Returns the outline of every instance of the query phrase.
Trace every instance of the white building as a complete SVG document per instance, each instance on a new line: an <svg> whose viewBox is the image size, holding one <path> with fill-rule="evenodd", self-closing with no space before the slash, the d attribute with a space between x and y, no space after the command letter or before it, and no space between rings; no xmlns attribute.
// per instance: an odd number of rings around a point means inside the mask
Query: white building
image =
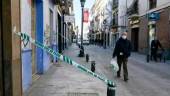
<svg viewBox="0 0 170 96"><path fill-rule="evenodd" d="M134 0L119 0L118 7L118 23L119 29L118 27L118 32L122 32L128 30L126 29L127 27L128 21L127 14L127 10L131 4L132 4Z"/></svg>
<svg viewBox="0 0 170 96"><path fill-rule="evenodd" d="M111 32L110 28L112 24L111 25L112 17L113 17L112 14L112 9L113 1L111 0L96 0L91 10L91 12L93 15L92 14L93 19L92 20L94 24L94 27L91 29L95 32L95 36L92 36L96 38L93 38L99 41L99 42L103 42L103 46L108 47L106 46L110 46L110 32L111 34L110 30Z"/></svg>

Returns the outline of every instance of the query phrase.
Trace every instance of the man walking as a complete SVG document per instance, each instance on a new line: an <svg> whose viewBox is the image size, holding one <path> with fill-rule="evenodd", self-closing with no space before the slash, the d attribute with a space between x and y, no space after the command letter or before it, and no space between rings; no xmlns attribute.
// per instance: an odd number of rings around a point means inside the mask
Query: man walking
<svg viewBox="0 0 170 96"><path fill-rule="evenodd" d="M151 59L152 61L152 56L157 63L157 58L159 46L163 51L163 48L159 40L155 37L155 39L151 41Z"/></svg>
<svg viewBox="0 0 170 96"><path fill-rule="evenodd" d="M121 77L120 73L121 75L121 67L123 63L124 80L126 83L128 80L128 73L127 64L128 58L131 54L131 47L132 49L130 41L127 39L127 32L123 32L121 36L117 42L116 41L116 45L113 53L113 59L116 55L117 57L117 61L119 68L118 72L117 73L117 77L120 78Z"/></svg>

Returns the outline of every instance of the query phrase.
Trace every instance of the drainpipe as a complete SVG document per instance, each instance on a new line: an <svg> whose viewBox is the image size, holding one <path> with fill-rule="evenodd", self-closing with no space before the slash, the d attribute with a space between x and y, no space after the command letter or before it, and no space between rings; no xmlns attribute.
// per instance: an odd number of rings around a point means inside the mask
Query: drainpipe
<svg viewBox="0 0 170 96"><path fill-rule="evenodd" d="M125 20L125 31L127 31L127 0L126 1L126 7Z"/></svg>
<svg viewBox="0 0 170 96"><path fill-rule="evenodd" d="M148 48L147 49L147 53L146 60L148 64L150 60L150 41L149 37L150 39L149 32L149 26L147 26L148 31L147 29L148 33L147 31L148 34L147 35L147 40L148 44L147 42ZM147 23L149 23L149 19L148 15L149 5L148 4L149 4L147 0L147 9L146 11Z"/></svg>

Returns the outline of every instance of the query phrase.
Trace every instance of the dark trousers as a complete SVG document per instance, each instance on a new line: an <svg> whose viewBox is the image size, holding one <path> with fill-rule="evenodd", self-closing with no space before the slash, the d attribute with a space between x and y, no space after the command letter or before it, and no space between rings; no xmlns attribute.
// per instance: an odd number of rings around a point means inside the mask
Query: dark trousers
<svg viewBox="0 0 170 96"><path fill-rule="evenodd" d="M157 60L157 50L156 49L152 49L151 52L151 61L153 58L156 62Z"/></svg>
<svg viewBox="0 0 170 96"><path fill-rule="evenodd" d="M127 63L128 59L124 57L117 57L117 61L119 68L118 73L117 71L117 76L120 77L121 71L121 67L123 63L123 67L124 79L127 80L128 78L128 74Z"/></svg>

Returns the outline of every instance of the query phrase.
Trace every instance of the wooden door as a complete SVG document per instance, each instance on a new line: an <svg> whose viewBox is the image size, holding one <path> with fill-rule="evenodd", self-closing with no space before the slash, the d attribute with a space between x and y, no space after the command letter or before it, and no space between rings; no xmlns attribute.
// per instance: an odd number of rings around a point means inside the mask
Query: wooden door
<svg viewBox="0 0 170 96"><path fill-rule="evenodd" d="M0 1L0 96L3 96L3 87L2 83L3 85L2 81L3 83L2 79L3 80L2 76L3 78L2 73L3 75L2 71L3 73L2 68L2 37L1 39L2 33L1 35L2 31L1 33L2 27L1 29L2 25L1 27L2 23L1 25L2 21L1 23L2 15L2 1Z"/></svg>
<svg viewBox="0 0 170 96"><path fill-rule="evenodd" d="M36 7L35 2L37 1L33 0L32 1L31 5L32 3L31 7L32 5L31 12L32 18L31 19L32 23L31 21L31 29L32 27L31 32L31 37L34 38L35 38L36 26L36 13L35 15L36 10L34 9L36 9L35 5ZM35 75L37 71L36 64L36 55L35 57L36 49L35 51L36 47L32 44L32 74Z"/></svg>

